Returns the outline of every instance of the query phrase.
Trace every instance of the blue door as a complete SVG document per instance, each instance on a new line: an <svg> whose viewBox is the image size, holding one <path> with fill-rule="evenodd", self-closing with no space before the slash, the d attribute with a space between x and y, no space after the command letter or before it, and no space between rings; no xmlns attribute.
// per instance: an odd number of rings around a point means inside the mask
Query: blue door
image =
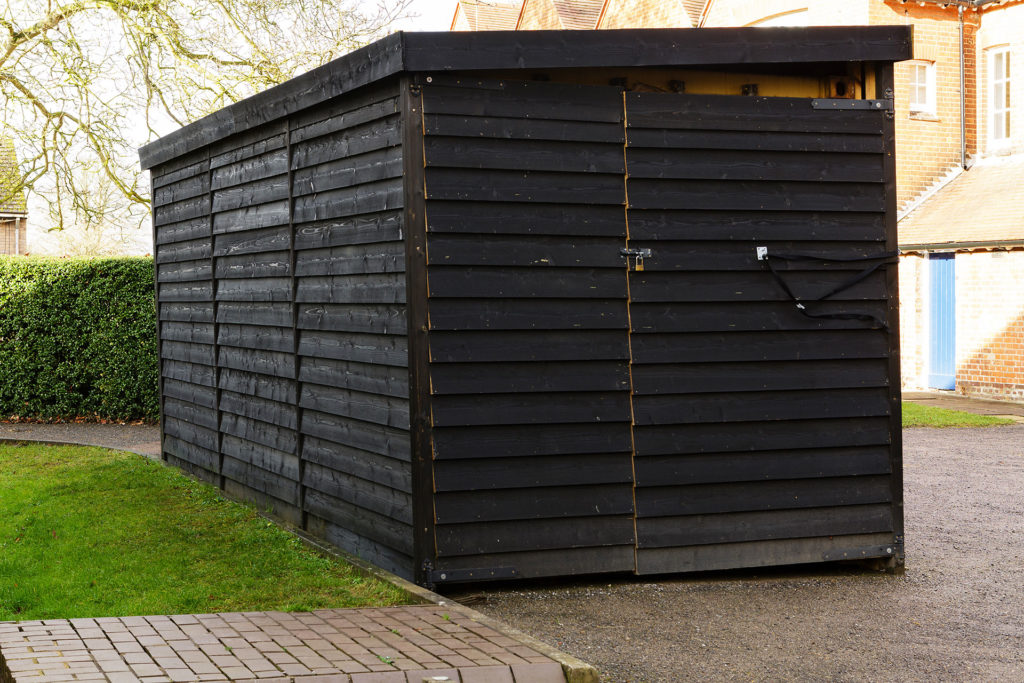
<svg viewBox="0 0 1024 683"><path fill-rule="evenodd" d="M955 283L954 254L950 253L929 255L930 287L929 366L928 385L933 388L951 390L955 388Z"/></svg>

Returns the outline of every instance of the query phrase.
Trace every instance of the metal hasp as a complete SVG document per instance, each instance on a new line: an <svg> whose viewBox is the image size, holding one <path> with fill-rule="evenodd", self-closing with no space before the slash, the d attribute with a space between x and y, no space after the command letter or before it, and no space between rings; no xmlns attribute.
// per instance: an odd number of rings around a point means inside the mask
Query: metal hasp
<svg viewBox="0 0 1024 683"><path fill-rule="evenodd" d="M620 254L625 257L631 257L648 258L652 256L652 250L649 248L620 248Z"/></svg>
<svg viewBox="0 0 1024 683"><path fill-rule="evenodd" d="M812 108L818 110L825 110L829 109L838 110L866 110L889 111L893 111L893 102L888 99L863 100L851 99L812 99L811 104Z"/></svg>

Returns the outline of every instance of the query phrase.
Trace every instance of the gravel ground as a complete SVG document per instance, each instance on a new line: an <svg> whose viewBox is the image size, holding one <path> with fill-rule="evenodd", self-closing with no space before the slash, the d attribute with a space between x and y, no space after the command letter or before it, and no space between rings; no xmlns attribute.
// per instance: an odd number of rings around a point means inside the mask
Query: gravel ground
<svg viewBox="0 0 1024 683"><path fill-rule="evenodd" d="M904 431L907 570L900 577L833 565L682 576L653 582L649 578L543 583L486 589L472 606L599 667L603 681L1024 681L1024 426L950 430L918 429ZM468 599L467 594L451 591L451 597Z"/></svg>
<svg viewBox="0 0 1024 683"><path fill-rule="evenodd" d="M160 457L160 436L159 427L154 425L81 423L20 423L0 422L0 441L10 440L14 441L23 440L91 445L134 452L151 457Z"/></svg>

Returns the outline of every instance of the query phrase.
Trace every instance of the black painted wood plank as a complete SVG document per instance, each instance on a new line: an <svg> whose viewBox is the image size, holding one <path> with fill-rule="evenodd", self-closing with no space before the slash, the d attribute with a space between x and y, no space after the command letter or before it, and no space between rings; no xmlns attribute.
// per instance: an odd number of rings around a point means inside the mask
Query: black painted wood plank
<svg viewBox="0 0 1024 683"><path fill-rule="evenodd" d="M619 546L634 543L634 524L631 516L614 517L555 519L467 524L443 525L438 527L437 553L439 557L470 556L492 553L565 549L607 546Z"/></svg>
<svg viewBox="0 0 1024 683"><path fill-rule="evenodd" d="M404 367L408 366L408 342L405 336L396 334L388 335L305 330L300 332L299 347L299 354L308 357L327 358L339 360Z"/></svg>
<svg viewBox="0 0 1024 683"><path fill-rule="evenodd" d="M241 232L232 232L215 235L213 256L223 257L247 254L257 254L279 252L288 248L289 244L288 226L279 226L255 230L248 230Z"/></svg>
<svg viewBox="0 0 1024 683"><path fill-rule="evenodd" d="M160 207L207 194L210 190L209 177L205 173L200 175L185 177L175 182L167 183L153 190L152 207Z"/></svg>
<svg viewBox="0 0 1024 683"><path fill-rule="evenodd" d="M428 240L428 259L431 266L556 267L624 268L627 260L618 252L626 243L619 238L602 238L475 234L432 234Z"/></svg>
<svg viewBox="0 0 1024 683"><path fill-rule="evenodd" d="M220 257L216 259L215 273L217 278L231 279L236 278L255 278L288 277L290 273L290 259L287 251L271 251L267 252L240 254Z"/></svg>
<svg viewBox="0 0 1024 683"><path fill-rule="evenodd" d="M259 278L251 277L244 279L234 279L222 278L217 281L216 294L216 300L220 302L285 302L291 300L291 279L287 277L267 277Z"/></svg>
<svg viewBox="0 0 1024 683"><path fill-rule="evenodd" d="M887 503L892 499L887 476L862 476L815 479L785 480L696 485L683 487L671 486L637 488L636 492L637 518L765 510L773 510Z"/></svg>
<svg viewBox="0 0 1024 683"><path fill-rule="evenodd" d="M393 335L405 335L407 331L406 306L398 304L389 305L379 304L310 304L299 304L297 327L301 329L370 333Z"/></svg>
<svg viewBox="0 0 1024 683"><path fill-rule="evenodd" d="M392 427L403 430L409 430L409 406L408 397L398 398L351 390L331 387L305 382L301 387L299 404L302 408L315 410L319 412Z"/></svg>
<svg viewBox="0 0 1024 683"><path fill-rule="evenodd" d="M204 195L153 208L153 224L159 228L171 223L179 223L208 216L210 212L210 201L208 195Z"/></svg>
<svg viewBox="0 0 1024 683"><path fill-rule="evenodd" d="M290 379L270 376L228 368L221 368L219 379L219 388L247 397L257 397L270 400L285 405L293 405L297 400L298 393L296 381Z"/></svg>
<svg viewBox="0 0 1024 683"><path fill-rule="evenodd" d="M883 182L882 154L847 154L800 152L774 152L701 149L692 150L630 149L626 155L630 178L729 180L742 181L751 180L803 181L867 183Z"/></svg>
<svg viewBox="0 0 1024 683"><path fill-rule="evenodd" d="M797 419L762 422L716 423L638 427L635 433L636 452L638 456L676 454L782 450L809 448L849 447L888 445L890 438L887 416L877 417L805 420Z"/></svg>
<svg viewBox="0 0 1024 683"><path fill-rule="evenodd" d="M374 545L370 555L358 546L354 548L342 546L351 552L358 551L360 557L378 563L377 554L386 549L394 549L406 554L411 553L411 525L374 512L365 508L343 501L311 488L306 494L305 509L314 516L332 522L345 530L346 534L357 535L363 538L362 543Z"/></svg>
<svg viewBox="0 0 1024 683"><path fill-rule="evenodd" d="M251 325L291 327L291 304L284 302L239 302L225 301L218 304L217 312L217 323L234 323Z"/></svg>
<svg viewBox="0 0 1024 683"><path fill-rule="evenodd" d="M639 210L631 209L629 214L630 234L632 240L762 240L766 241L807 240L818 242L837 241L871 241L884 242L884 214L871 212L803 212L788 210L775 211L747 210L722 204L714 210L687 211Z"/></svg>
<svg viewBox="0 0 1024 683"><path fill-rule="evenodd" d="M617 483L629 483L633 481L633 467L630 455L623 453L616 454L548 455L538 457L490 458L469 457L461 460L437 460L434 464L434 483L436 491L440 492L571 486Z"/></svg>
<svg viewBox="0 0 1024 683"><path fill-rule="evenodd" d="M738 302L721 301L716 303L680 302L636 303L629 308L634 333L715 332L830 330L869 330L871 324L862 320L814 319L803 316L793 303L784 301ZM885 300L877 301L829 301L807 304L816 313L860 313L877 317L884 316L886 307Z"/></svg>
<svg viewBox="0 0 1024 683"><path fill-rule="evenodd" d="M320 136L356 127L371 121L392 116L398 112L398 103L394 85L374 86L360 93L350 93L345 97L327 105L300 112L292 118L291 141L295 143Z"/></svg>
<svg viewBox="0 0 1024 683"><path fill-rule="evenodd" d="M626 237L626 228L621 206L581 205L565 204L566 197L562 196L552 203L546 204L498 203L487 201L472 202L431 200L427 218L428 232L433 233L568 235L587 237Z"/></svg>
<svg viewBox="0 0 1024 683"><path fill-rule="evenodd" d="M214 344L214 326L210 323L197 323L164 322L160 323L160 336L162 340L171 341L178 341L205 344Z"/></svg>
<svg viewBox="0 0 1024 683"><path fill-rule="evenodd" d="M298 197L294 200L294 223L307 222L372 213L391 211L402 207L403 197L403 187L401 179L388 179L330 191L317 194Z"/></svg>
<svg viewBox="0 0 1024 683"><path fill-rule="evenodd" d="M291 329L280 327L221 323L218 327L217 343L226 346L285 352L292 352L294 344L294 334Z"/></svg>
<svg viewBox="0 0 1024 683"><path fill-rule="evenodd" d="M287 198L269 202L249 205L244 205L240 208L220 212L213 215L213 231L215 235L226 233L259 230L270 227L287 225L289 218L289 204ZM283 196L288 196L286 187Z"/></svg>
<svg viewBox="0 0 1024 683"><path fill-rule="evenodd" d="M159 320L164 321L205 323L212 322L214 318L212 302L159 302L158 307Z"/></svg>
<svg viewBox="0 0 1024 683"><path fill-rule="evenodd" d="M251 395L239 393L222 389L219 408L224 413L229 413L269 423L292 430L296 429L298 425L293 405L283 403Z"/></svg>
<svg viewBox="0 0 1024 683"><path fill-rule="evenodd" d="M579 329L590 330L625 329L628 323L625 299L587 299L579 301L552 299L531 300L527 299L443 299L431 298L430 303L430 330L568 330Z"/></svg>
<svg viewBox="0 0 1024 683"><path fill-rule="evenodd" d="M410 581L414 580L416 571L411 552L406 552L390 547L384 543L355 533L350 529L357 524L351 517L345 515L345 511L334 508L330 502L319 503L312 494L306 503L307 511L307 531L346 551ZM318 505L318 511L325 515L332 514L340 520L336 523L328 520L310 511L313 505ZM395 533L397 539L405 535L397 529ZM372 527L378 524L370 523Z"/></svg>
<svg viewBox="0 0 1024 683"><path fill-rule="evenodd" d="M257 157L285 147L286 143L282 127L278 126L266 126L250 130L242 134L229 137L222 138L211 145L210 151L211 155L210 164L211 169L216 169L246 159Z"/></svg>
<svg viewBox="0 0 1024 683"><path fill-rule="evenodd" d="M411 471L408 459L404 461L398 459L343 445L327 440L308 436L303 439L302 458L309 462L313 462L325 467L411 494L412 490Z"/></svg>
<svg viewBox="0 0 1024 683"><path fill-rule="evenodd" d="M291 505L298 504L298 484L285 478L281 477L250 464L226 455L223 458L223 467L222 476L250 489L266 494Z"/></svg>
<svg viewBox="0 0 1024 683"><path fill-rule="evenodd" d="M163 399L163 415L213 430L218 428L216 412L212 411L208 407L173 397L166 394Z"/></svg>
<svg viewBox="0 0 1024 683"><path fill-rule="evenodd" d="M158 283L158 295L160 302L199 302L212 301L212 283L208 280L203 282Z"/></svg>
<svg viewBox="0 0 1024 683"><path fill-rule="evenodd" d="M544 171L571 173L588 173L625 174L625 164L621 143L600 144L593 142L559 142L546 140L536 141L516 139L473 138L467 137L430 137L425 140L425 162L428 167L436 167L501 170Z"/></svg>
<svg viewBox="0 0 1024 683"><path fill-rule="evenodd" d="M233 435L253 443L269 447L282 452L294 452L297 436L295 431L276 425L243 416L230 413L223 413L221 420L221 433Z"/></svg>
<svg viewBox="0 0 1024 683"><path fill-rule="evenodd" d="M209 409L216 409L216 391L214 387L200 385L190 382L164 377L162 381L164 399L178 399L194 405ZM205 425L213 429L217 428L215 416L211 423ZM209 418L203 415L196 423L205 424L202 420ZM180 417L186 418L186 414L181 414Z"/></svg>
<svg viewBox="0 0 1024 683"><path fill-rule="evenodd" d="M815 270L842 271L847 278L874 264L870 262L835 259L882 258L887 254L883 243L875 241L851 242L772 241L754 236L748 241L715 242L702 240L702 236L695 234L696 241L631 240L630 247L651 249L651 256L644 259L645 272L670 271L706 271L717 270L740 271L765 271L765 262L757 260L756 247L767 247L769 254L799 254L821 260L793 261L774 260L773 265L777 271L811 271Z"/></svg>
<svg viewBox="0 0 1024 683"><path fill-rule="evenodd" d="M355 216L295 226L295 249L300 250L392 241L402 241L402 215L400 211L386 211L386 212Z"/></svg>
<svg viewBox="0 0 1024 683"><path fill-rule="evenodd" d="M625 268L612 269L544 268L500 268L456 266L445 267L435 266L428 273L430 296L440 298L492 298L565 299L569 298L590 299L627 298Z"/></svg>
<svg viewBox="0 0 1024 683"><path fill-rule="evenodd" d="M401 522L407 525L412 524L411 505L411 498L409 494L357 477L309 462L304 470L303 485L337 499Z"/></svg>
<svg viewBox="0 0 1024 683"><path fill-rule="evenodd" d="M242 462L247 463L268 473L292 482L298 482L299 474L299 461L295 454L277 450L264 445L258 444L230 435L225 435L222 440L222 449L225 454Z"/></svg>
<svg viewBox="0 0 1024 683"><path fill-rule="evenodd" d="M458 114L428 114L423 115L426 136L437 136L548 141L572 141L592 143L616 143L621 147L625 140L624 130L620 122L611 123L544 119L532 119L517 117L481 116Z"/></svg>
<svg viewBox="0 0 1024 683"><path fill-rule="evenodd" d="M170 455L185 464L191 464L202 470L209 476L214 476L219 465L219 458L216 452L201 447L166 433L163 439L163 450L165 455ZM186 471L193 471L191 467ZM205 482L211 480L207 478Z"/></svg>
<svg viewBox="0 0 1024 683"><path fill-rule="evenodd" d="M885 446L845 447L825 449L798 449L782 451L763 451L743 453L712 453L681 455L665 455L638 457L634 460L637 487L703 484L769 480L835 477L889 474L891 470Z"/></svg>
<svg viewBox="0 0 1024 683"><path fill-rule="evenodd" d="M355 156L343 157L298 170L293 175L293 196L307 195L335 189L350 187L365 183L401 177L402 171L402 150L399 146L380 149Z"/></svg>
<svg viewBox="0 0 1024 683"><path fill-rule="evenodd" d="M342 388L396 398L409 399L409 377L407 368L321 358L300 357L299 380L303 382L309 382L331 387Z"/></svg>
<svg viewBox="0 0 1024 683"><path fill-rule="evenodd" d="M247 349L224 346L220 346L218 350L218 365L222 368L228 368L283 378L290 378L294 377L295 358L292 354L254 349Z"/></svg>
<svg viewBox="0 0 1024 683"><path fill-rule="evenodd" d="M491 170L481 171L432 167L426 170L426 196L428 200L462 200L460 201L554 203L570 201L579 204L604 205L625 205L625 184L622 175L590 173L560 173L540 171Z"/></svg>
<svg viewBox="0 0 1024 683"><path fill-rule="evenodd" d="M886 387L889 381L886 358L817 361L801 359L797 361L769 362L764 361L697 363L678 362L674 364L634 365L632 369L633 390L636 395L667 394L695 394L717 392L746 392L815 389ZM683 352L676 356L681 362L690 360Z"/></svg>
<svg viewBox="0 0 1024 683"><path fill-rule="evenodd" d="M402 273L372 273L337 276L305 277L297 280L296 301L302 303L316 303L320 304L349 303L388 304L405 303L405 279Z"/></svg>
<svg viewBox="0 0 1024 683"><path fill-rule="evenodd" d="M319 412L312 410L304 410L302 414L301 432L306 435L382 455L406 461L410 460L410 445L408 431Z"/></svg>
<svg viewBox="0 0 1024 683"><path fill-rule="evenodd" d="M208 237L199 239L160 245L156 250L156 263L164 264L209 258L212 251L212 246Z"/></svg>
<svg viewBox="0 0 1024 683"><path fill-rule="evenodd" d="M163 419L163 430L165 434L210 451L216 452L218 447L218 440L216 432L193 423L166 415Z"/></svg>
<svg viewBox="0 0 1024 683"><path fill-rule="evenodd" d="M213 191L212 196L212 211L217 212L222 212L245 208L255 207L288 198L288 178L287 174L282 174L244 184L231 186ZM214 218L215 231L218 227L218 218Z"/></svg>
<svg viewBox="0 0 1024 683"><path fill-rule="evenodd" d="M174 183L184 179L207 174L209 167L207 158L190 159L186 156L178 158L177 168L171 168L172 164L165 165L167 170L154 168L151 172L151 181L154 189Z"/></svg>
<svg viewBox="0 0 1024 683"><path fill-rule="evenodd" d="M452 460L582 454L627 453L631 451L630 425L621 423L609 423L599 424L581 423L577 424L535 424L525 427L521 425L441 428L437 426L433 431L433 455L436 460Z"/></svg>
<svg viewBox="0 0 1024 683"><path fill-rule="evenodd" d="M286 174L288 170L288 162L287 151L284 147L255 156L243 159L219 167L212 171L210 187L215 190L221 190L225 188L252 182ZM284 137L278 136L279 140Z"/></svg>
<svg viewBox="0 0 1024 683"><path fill-rule="evenodd" d="M716 422L736 422L799 419L872 417L889 414L888 391L884 388L775 391L744 391L741 398L729 393L673 394L637 396L634 400L635 424L640 425L659 425Z"/></svg>
<svg viewBox="0 0 1024 683"><path fill-rule="evenodd" d="M451 396L435 396L432 402L432 413L435 427L489 425L577 423L604 423L630 420L629 394L623 391L617 392L604 392L533 394L482 394Z"/></svg>
<svg viewBox="0 0 1024 683"><path fill-rule="evenodd" d="M384 242L364 245L351 245L319 249L305 250L299 253L296 265L296 274L300 277L310 276L339 275L404 272L405 266L404 248L402 242Z"/></svg>
<svg viewBox="0 0 1024 683"><path fill-rule="evenodd" d="M813 109L809 98L795 97L740 97L725 95L673 95L631 92L625 95L628 128L678 129L802 132L839 132L881 135L884 116L883 110L833 110Z"/></svg>
<svg viewBox="0 0 1024 683"><path fill-rule="evenodd" d="M887 557L886 549L893 550L893 534L881 533L798 539L784 539L715 545L700 545L677 548L641 549L636 552L637 573L641 575L675 572L704 571L737 568L810 563L844 560L857 560L874 557Z"/></svg>
<svg viewBox="0 0 1024 683"><path fill-rule="evenodd" d="M635 369L647 363L775 361L806 361L840 359L884 359L888 352L886 334L880 330L808 330L789 332L740 332L706 333L639 334L630 339Z"/></svg>
<svg viewBox="0 0 1024 683"><path fill-rule="evenodd" d="M570 83L552 83L508 80L501 83L464 79L459 87L431 84L423 88L423 114L451 114L484 117L502 117L616 123L622 121L622 88L606 86L589 86Z"/></svg>
<svg viewBox="0 0 1024 683"><path fill-rule="evenodd" d="M478 570L478 576L490 569L499 568L515 569L517 578L558 577L604 573L632 572L635 566L633 544L619 546L501 553L438 558L435 569L448 570Z"/></svg>
<svg viewBox="0 0 1024 683"><path fill-rule="evenodd" d="M430 371L431 393L437 395L515 393L580 392L603 391L630 391L629 365L625 362L579 362L464 363L433 364Z"/></svg>
<svg viewBox="0 0 1024 683"><path fill-rule="evenodd" d="M797 211L820 212L825 211L884 212L884 186L880 183L842 183L803 181L667 180L631 178L629 188L629 208L634 209L700 210L728 209L733 210Z"/></svg>
<svg viewBox="0 0 1024 683"><path fill-rule="evenodd" d="M570 331L433 331L430 337L430 359L432 363L484 363L491 362L621 360L629 358L628 340L624 331L590 330L574 330Z"/></svg>
<svg viewBox="0 0 1024 683"><path fill-rule="evenodd" d="M155 243L158 247L196 239L209 239L209 230L210 218L207 214L202 216L174 223L165 224L155 227Z"/></svg>
<svg viewBox="0 0 1024 683"><path fill-rule="evenodd" d="M748 512L676 517L642 518L637 520L637 533L640 548L652 548L732 543L781 539L881 533L892 533L892 513L888 504L838 507L826 507L807 510L775 510L767 512Z"/></svg>
<svg viewBox="0 0 1024 683"><path fill-rule="evenodd" d="M161 359L162 376L166 379L172 379L191 384L206 387L215 387L214 370L211 366L165 359Z"/></svg>
<svg viewBox="0 0 1024 683"><path fill-rule="evenodd" d="M165 340L161 345L161 358L170 359L191 363L211 366L215 365L214 358L214 349L213 345Z"/></svg>
<svg viewBox="0 0 1024 683"><path fill-rule="evenodd" d="M379 119L309 139L293 142L291 168L296 170L399 145L401 141L401 120L396 114L383 119Z"/></svg>
<svg viewBox="0 0 1024 683"><path fill-rule="evenodd" d="M639 303L670 302L707 302L709 306L716 302L790 301L791 297L779 285L768 272L719 271L689 272L684 279L672 272L644 272L630 272L630 294L632 301ZM850 272L806 271L792 271L783 276L791 291L801 299L811 302L850 281L853 276ZM876 271L857 283L829 297L828 302L886 300L888 291L884 272Z"/></svg>
<svg viewBox="0 0 1024 683"><path fill-rule="evenodd" d="M696 130L653 128L647 129L634 127L627 129L627 146L636 149L687 149L839 153L841 159L843 153L864 154L881 154L884 150L884 143L878 134L858 134L839 131L825 133L817 132L813 133L745 130Z"/></svg>
<svg viewBox="0 0 1024 683"><path fill-rule="evenodd" d="M605 485L463 492L438 493L435 497L436 520L438 525L478 522L578 517L602 517L618 515L631 515L633 511L633 497L631 484L610 484Z"/></svg>

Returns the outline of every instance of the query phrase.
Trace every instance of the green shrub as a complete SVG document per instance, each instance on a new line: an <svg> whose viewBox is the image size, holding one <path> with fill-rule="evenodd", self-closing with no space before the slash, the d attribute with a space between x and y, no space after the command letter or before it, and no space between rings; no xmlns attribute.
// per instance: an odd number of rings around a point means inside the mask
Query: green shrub
<svg viewBox="0 0 1024 683"><path fill-rule="evenodd" d="M86 260L0 257L0 417L20 416L47 419L85 417L103 419L156 419L158 415L158 378L153 263L151 258L121 258Z"/></svg>

